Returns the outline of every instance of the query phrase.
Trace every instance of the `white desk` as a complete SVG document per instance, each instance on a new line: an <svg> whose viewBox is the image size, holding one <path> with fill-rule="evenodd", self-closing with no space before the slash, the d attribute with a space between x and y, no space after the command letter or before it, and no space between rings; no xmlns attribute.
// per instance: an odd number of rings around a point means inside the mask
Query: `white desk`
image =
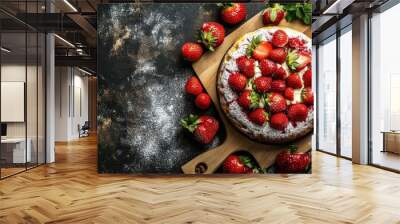
<svg viewBox="0 0 400 224"><path fill-rule="evenodd" d="M4 150L9 150L8 146L9 147L13 147L12 150L12 163L20 163L31 162L31 148L32 142L30 138L27 138L27 142L26 153L25 150L25 138L4 138L6 139L1 139L1 141L2 147L3 147L8 147Z"/></svg>

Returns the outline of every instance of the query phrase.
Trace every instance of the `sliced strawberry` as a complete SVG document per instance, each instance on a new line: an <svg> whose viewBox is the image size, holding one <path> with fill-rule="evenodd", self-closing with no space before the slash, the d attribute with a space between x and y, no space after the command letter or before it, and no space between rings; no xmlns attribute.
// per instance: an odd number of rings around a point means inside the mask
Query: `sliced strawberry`
<svg viewBox="0 0 400 224"><path fill-rule="evenodd" d="M286 101L284 97L281 94L277 93L270 93L266 98L266 102L269 108L269 111L272 113L276 113L281 112L286 110Z"/></svg>
<svg viewBox="0 0 400 224"><path fill-rule="evenodd" d="M187 93L193 95L197 95L203 92L203 88L199 80L195 76L191 76L187 81L185 87L186 94Z"/></svg>
<svg viewBox="0 0 400 224"><path fill-rule="evenodd" d="M247 81L247 77L242 74L238 72L235 72L231 73L228 79L228 82L231 88L236 91L241 91L246 87Z"/></svg>
<svg viewBox="0 0 400 224"><path fill-rule="evenodd" d="M286 80L286 85L289 87L293 87L291 88L298 89L303 87L301 79L299 75L295 73L293 73L289 75Z"/></svg>
<svg viewBox="0 0 400 224"><path fill-rule="evenodd" d="M300 71L305 68L305 67L311 63L311 56L308 52L293 50L295 51L291 51L288 53L286 61L289 68L293 71Z"/></svg>
<svg viewBox="0 0 400 224"><path fill-rule="evenodd" d="M303 75L303 79L304 85L306 87L311 87L312 85L312 70L311 69L307 70Z"/></svg>
<svg viewBox="0 0 400 224"><path fill-rule="evenodd" d="M308 109L306 105L302 104L294 104L290 106L288 110L288 114L289 120L296 122L298 122L305 121L308 115Z"/></svg>
<svg viewBox="0 0 400 224"><path fill-rule="evenodd" d="M262 108L258 108L253 111L249 112L248 115L249 120L256 124L260 125L264 125L268 120L268 113Z"/></svg>
<svg viewBox="0 0 400 224"><path fill-rule="evenodd" d="M246 52L247 55L250 56L259 61L268 57L268 56L272 50L273 49L271 44L270 43L266 41L262 41L262 39L261 35L258 36L253 38L251 41L250 45L247 47Z"/></svg>
<svg viewBox="0 0 400 224"><path fill-rule="evenodd" d="M275 31L272 37L272 44L273 46L281 48L286 46L288 42L288 36L285 31L279 29Z"/></svg>
<svg viewBox="0 0 400 224"><path fill-rule="evenodd" d="M280 64L281 64L285 61L288 54L286 50L283 48L276 48L272 50L269 55L268 58Z"/></svg>
<svg viewBox="0 0 400 224"><path fill-rule="evenodd" d="M255 90L259 93L265 93L271 90L271 88L272 78L268 77L261 76L261 77L256 78L254 81Z"/></svg>
<svg viewBox="0 0 400 224"><path fill-rule="evenodd" d="M260 95L255 92L256 91L245 90L239 97L237 101L240 106L247 110L258 108L260 107Z"/></svg>
<svg viewBox="0 0 400 224"><path fill-rule="evenodd" d="M277 65L272 61L267 59L264 59L260 61L259 65L261 72L263 76L270 76L275 73L277 69Z"/></svg>
<svg viewBox="0 0 400 224"><path fill-rule="evenodd" d="M271 91L275 92L279 92L279 93L283 92L286 88L286 84L284 80L273 80L271 84Z"/></svg>
<svg viewBox="0 0 400 224"><path fill-rule="evenodd" d="M288 100L293 101L294 99L294 89L290 87L289 87L285 89L284 94L285 98Z"/></svg>
<svg viewBox="0 0 400 224"><path fill-rule="evenodd" d="M312 89L308 87L307 87L302 90L302 97L303 103L307 104L308 105L313 105L314 103L314 98Z"/></svg>
<svg viewBox="0 0 400 224"><path fill-rule="evenodd" d="M249 58L245 56L242 56L236 59L236 61L237 65L239 69L246 77L251 78L254 76L255 72L255 60L251 58Z"/></svg>
<svg viewBox="0 0 400 224"><path fill-rule="evenodd" d="M288 118L284 113L280 112L272 115L270 121L270 126L275 129L277 130L284 131L286 128L288 124Z"/></svg>

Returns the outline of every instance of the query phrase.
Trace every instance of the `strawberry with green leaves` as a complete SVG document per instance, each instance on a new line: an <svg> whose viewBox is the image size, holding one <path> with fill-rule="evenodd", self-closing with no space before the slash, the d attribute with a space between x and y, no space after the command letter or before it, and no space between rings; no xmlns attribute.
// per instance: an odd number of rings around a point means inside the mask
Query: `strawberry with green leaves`
<svg viewBox="0 0 400 224"><path fill-rule="evenodd" d="M296 71L299 72L311 63L311 56L309 52L294 50L290 51L289 50L286 61L288 66L292 71Z"/></svg>
<svg viewBox="0 0 400 224"><path fill-rule="evenodd" d="M265 41L262 40L262 36L260 35L253 38L250 43L246 50L246 52L247 56L252 57L257 60L260 61L267 58L273 48L271 44L269 42Z"/></svg>
<svg viewBox="0 0 400 224"><path fill-rule="evenodd" d="M191 133L192 133L196 141L197 141L202 144L208 144L212 142L219 129L219 122L214 117L205 115L199 116L193 115L191 114L190 116L181 120L181 125Z"/></svg>
<svg viewBox="0 0 400 224"><path fill-rule="evenodd" d="M216 4L221 8L221 17L224 22L232 25L237 24L241 22L246 18L247 12L246 5L242 3L234 3L231 2L227 3L220 3Z"/></svg>
<svg viewBox="0 0 400 224"><path fill-rule="evenodd" d="M258 108L254 110L249 112L248 115L249 120L256 124L261 126L265 124L268 120L268 113L262 108Z"/></svg>
<svg viewBox="0 0 400 224"><path fill-rule="evenodd" d="M213 51L214 51L216 47L220 46L224 40L225 36L225 31L224 27L220 24L216 22L205 22L201 27L200 31L200 35L199 42L203 43L203 44L208 50Z"/></svg>
<svg viewBox="0 0 400 224"><path fill-rule="evenodd" d="M240 174L253 173L253 169L257 169L250 157L245 155L237 155L233 154L228 156L225 160L223 164L223 170L225 173L234 174Z"/></svg>
<svg viewBox="0 0 400 224"><path fill-rule="evenodd" d="M263 107L262 103L261 102L261 96L257 93L254 91L248 90L244 90L246 91L243 91L237 100L238 104L243 108L247 110Z"/></svg>
<svg viewBox="0 0 400 224"><path fill-rule="evenodd" d="M285 13L284 9L280 4L276 3L271 5L273 6L271 7L266 8L264 12L263 13L263 21L264 25L277 25L281 22L285 15Z"/></svg>

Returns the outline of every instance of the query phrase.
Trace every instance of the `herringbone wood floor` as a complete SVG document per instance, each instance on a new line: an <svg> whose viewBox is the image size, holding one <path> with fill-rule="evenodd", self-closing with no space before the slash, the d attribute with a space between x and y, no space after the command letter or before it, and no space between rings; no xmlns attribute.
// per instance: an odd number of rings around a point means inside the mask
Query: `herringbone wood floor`
<svg viewBox="0 0 400 224"><path fill-rule="evenodd" d="M313 175L278 175L243 177L139 177L124 175L99 175L96 171L96 140L92 137L80 141L57 145L57 163L43 166L19 175L0 181L0 223L172 223L332 223L371 223L375 224L400 223L400 175L375 168L366 166L353 165L348 161L318 152L313 153Z"/></svg>

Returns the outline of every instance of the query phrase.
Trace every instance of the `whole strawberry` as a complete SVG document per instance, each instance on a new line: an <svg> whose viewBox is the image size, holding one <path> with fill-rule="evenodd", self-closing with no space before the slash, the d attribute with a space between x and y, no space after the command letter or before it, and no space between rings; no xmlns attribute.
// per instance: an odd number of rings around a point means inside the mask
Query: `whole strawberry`
<svg viewBox="0 0 400 224"><path fill-rule="evenodd" d="M226 158L223 164L223 171L226 173L235 174L239 174L252 173L254 165L251 163L251 159L247 156L240 156L232 154Z"/></svg>
<svg viewBox="0 0 400 224"><path fill-rule="evenodd" d="M303 79L304 85L306 87L311 87L312 85L312 70L311 69L307 70L303 75Z"/></svg>
<svg viewBox="0 0 400 224"><path fill-rule="evenodd" d="M196 96L195 101L195 105L199 108L205 110L209 108L211 104L211 100L210 96L206 93L200 93L200 94Z"/></svg>
<svg viewBox="0 0 400 224"><path fill-rule="evenodd" d="M272 7L268 7L263 13L263 21L264 25L270 25L270 24L274 25L278 25L284 17L285 16L285 12L282 6L281 5L276 3Z"/></svg>
<svg viewBox="0 0 400 224"><path fill-rule="evenodd" d="M260 76L254 80L254 84L255 90L259 93L265 93L271 90L271 88L272 78L268 77Z"/></svg>
<svg viewBox="0 0 400 224"><path fill-rule="evenodd" d="M265 41L263 41L261 35L258 36L253 38L251 41L250 45L247 47L246 52L247 56L252 57L257 60L260 61L267 58L273 48L271 44L269 42Z"/></svg>
<svg viewBox="0 0 400 224"><path fill-rule="evenodd" d="M288 67L293 71L300 71L305 68L305 67L311 63L311 55L309 52L293 50L294 51L289 51L286 60Z"/></svg>
<svg viewBox="0 0 400 224"><path fill-rule="evenodd" d="M289 75L286 80L286 85L289 87L293 87L291 88L298 89L303 87L301 79L299 75L295 73L293 73Z"/></svg>
<svg viewBox="0 0 400 224"><path fill-rule="evenodd" d="M291 145L288 151L284 151L278 154L275 160L275 164L278 172L283 173L302 173L306 172L307 169L310 164L311 160L310 154L306 153L296 152L298 147L292 146Z"/></svg>
<svg viewBox="0 0 400 224"><path fill-rule="evenodd" d="M272 115L270 121L270 126L274 129L281 131L284 131L286 128L288 124L288 118L285 113L280 112Z"/></svg>
<svg viewBox="0 0 400 224"><path fill-rule="evenodd" d="M218 6L222 7L221 11L221 15L222 19L224 22L232 25L237 24L244 20L245 19L247 14L247 10L245 4L241 3L219 3Z"/></svg>
<svg viewBox="0 0 400 224"><path fill-rule="evenodd" d="M191 76L187 81L185 87L186 94L187 93L193 95L198 95L203 92L203 88L199 80L195 76Z"/></svg>
<svg viewBox="0 0 400 224"><path fill-rule="evenodd" d="M302 104L298 103L300 104L294 104L289 107L288 112L288 117L290 121L299 122L304 121L307 119L308 113L308 109L306 105Z"/></svg>
<svg viewBox="0 0 400 224"><path fill-rule="evenodd" d="M264 59L260 61L259 64L260 69L263 76L271 76L275 73L277 69L277 65L272 61L267 59Z"/></svg>
<svg viewBox="0 0 400 224"><path fill-rule="evenodd" d="M279 29L275 31L272 37L272 45L276 47L285 47L287 44L289 40L288 36L285 31Z"/></svg>
<svg viewBox="0 0 400 224"><path fill-rule="evenodd" d="M314 103L314 98L312 89L308 87L307 87L302 90L302 97L303 103L307 104L308 105L313 105Z"/></svg>
<svg viewBox="0 0 400 224"><path fill-rule="evenodd" d="M286 88L286 84L284 80L273 80L271 84L271 90L272 92L276 92L280 93L284 92Z"/></svg>
<svg viewBox="0 0 400 224"><path fill-rule="evenodd" d="M182 46L181 51L182 54L184 59L191 62L194 62L200 59L203 54L203 49L201 45L197 43L189 42L187 42Z"/></svg>
<svg viewBox="0 0 400 224"><path fill-rule="evenodd" d="M276 48L272 50L269 55L268 58L280 64L281 64L285 61L288 54L286 50L283 48Z"/></svg>
<svg viewBox="0 0 400 224"><path fill-rule="evenodd" d="M243 92L242 92L237 101L240 106L247 110L254 109L260 107L260 95L258 94L254 91L247 90Z"/></svg>
<svg viewBox="0 0 400 224"><path fill-rule="evenodd" d="M216 22L206 22L201 26L200 33L200 40L207 49L211 51L214 51L216 47L220 46L224 40L225 36L225 31L224 27L220 24Z"/></svg>
<svg viewBox="0 0 400 224"><path fill-rule="evenodd" d="M249 120L258 125L264 125L268 120L268 113L262 108L258 108L248 113L248 116Z"/></svg>
<svg viewBox="0 0 400 224"><path fill-rule="evenodd" d="M254 76L255 72L255 60L251 58L249 58L245 56L242 56L236 59L236 63L239 69L246 77L251 78Z"/></svg>
<svg viewBox="0 0 400 224"><path fill-rule="evenodd" d="M274 80L275 79L285 80L286 79L288 75L285 69L281 66L282 67L278 67L274 75L273 76Z"/></svg>
<svg viewBox="0 0 400 224"><path fill-rule="evenodd" d="M191 115L190 116L181 120L181 125L194 135L194 137L199 143L203 144L207 144L212 142L215 136L219 129L219 122L214 117L205 115L201 116Z"/></svg>
<svg viewBox="0 0 400 224"><path fill-rule="evenodd" d="M265 100L269 108L269 111L272 113L276 113L280 112L285 111L287 107L285 98L280 94L278 93L272 93L268 95L267 96Z"/></svg>
<svg viewBox="0 0 400 224"><path fill-rule="evenodd" d="M242 74L238 72L235 72L231 73L228 79L228 82L231 88L236 91L241 91L246 87L247 81L247 77Z"/></svg>
<svg viewBox="0 0 400 224"><path fill-rule="evenodd" d="M284 94L285 98L290 101L293 101L294 99L294 89L290 87L289 87L285 89Z"/></svg>

